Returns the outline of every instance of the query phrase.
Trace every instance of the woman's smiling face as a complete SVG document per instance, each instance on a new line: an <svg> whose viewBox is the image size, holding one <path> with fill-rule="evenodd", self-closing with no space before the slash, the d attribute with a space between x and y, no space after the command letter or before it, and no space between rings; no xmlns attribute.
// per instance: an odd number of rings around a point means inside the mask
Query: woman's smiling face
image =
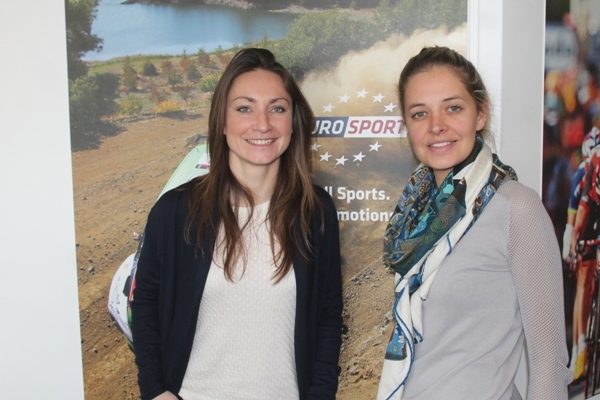
<svg viewBox="0 0 600 400"><path fill-rule="evenodd" d="M258 168L277 171L280 157L289 146L292 129L292 99L285 89L281 78L275 73L261 69L241 74L234 80L228 93L227 100L225 134L230 153L229 162L232 172L239 177Z"/></svg>
<svg viewBox="0 0 600 400"><path fill-rule="evenodd" d="M475 144L476 132L484 128L487 120L487 110L478 111L474 100L454 71L447 67L439 66L416 74L409 79L406 88L403 114L412 148L419 161L433 169L438 186L445 178L453 167L465 160L471 152Z"/></svg>

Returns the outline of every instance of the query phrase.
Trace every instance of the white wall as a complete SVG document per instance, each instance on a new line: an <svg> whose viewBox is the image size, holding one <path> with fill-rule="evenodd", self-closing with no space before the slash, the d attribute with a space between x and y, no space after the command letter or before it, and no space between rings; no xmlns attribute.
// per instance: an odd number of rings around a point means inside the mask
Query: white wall
<svg viewBox="0 0 600 400"><path fill-rule="evenodd" d="M70 156L64 17L64 0L38 0L34 1L0 1L0 179L2 190L0 197L0 313L2 320L0 331L0 398L36 400L41 399L83 399L83 386L77 289L71 165Z"/></svg>
<svg viewBox="0 0 600 400"><path fill-rule="evenodd" d="M545 1L497 0L470 0L469 5L469 57L478 68L490 91L494 110L492 118L492 130L496 135L497 149L502 161L512 166L516 171L521 182L533 188L541 195L543 91L545 12Z"/></svg>
<svg viewBox="0 0 600 400"><path fill-rule="evenodd" d="M78 312L71 167L68 128L68 111L63 0L35 0L26 2L0 2L0 136L0 163L2 191L0 198L0 272L0 314L3 318L0 340L0 384L3 398L34 399L83 399L83 390ZM540 191L541 184L543 45L545 5L543 1L524 2L519 0L470 0L470 56L482 73L494 98L496 119L493 126L501 134L499 148L503 160L516 168L522 182Z"/></svg>

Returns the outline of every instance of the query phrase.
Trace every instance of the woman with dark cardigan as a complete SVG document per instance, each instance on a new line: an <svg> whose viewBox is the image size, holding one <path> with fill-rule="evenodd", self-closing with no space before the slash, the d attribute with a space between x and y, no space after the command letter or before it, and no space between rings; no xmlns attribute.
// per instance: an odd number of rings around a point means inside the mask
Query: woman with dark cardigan
<svg viewBox="0 0 600 400"><path fill-rule="evenodd" d="M211 163L209 173L163 195L150 212L138 265L132 311L132 332L142 399L261 399L335 399L338 383L342 319L341 275L337 215L330 196L322 189L312 184L310 147L314 116L305 98L289 73L265 49L245 49L236 54L224 72L215 90L210 111L208 141Z"/></svg>

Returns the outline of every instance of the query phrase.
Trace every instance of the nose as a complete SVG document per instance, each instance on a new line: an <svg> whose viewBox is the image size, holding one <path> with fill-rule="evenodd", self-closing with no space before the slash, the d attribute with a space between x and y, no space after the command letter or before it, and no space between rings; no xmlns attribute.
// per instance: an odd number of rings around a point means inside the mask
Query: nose
<svg viewBox="0 0 600 400"><path fill-rule="evenodd" d="M268 112L266 111L258 111L254 123L254 129L262 133L265 133L269 131L271 127Z"/></svg>
<svg viewBox="0 0 600 400"><path fill-rule="evenodd" d="M429 130L431 134L438 135L446 131L446 127L443 115L439 112L435 112L431 114Z"/></svg>

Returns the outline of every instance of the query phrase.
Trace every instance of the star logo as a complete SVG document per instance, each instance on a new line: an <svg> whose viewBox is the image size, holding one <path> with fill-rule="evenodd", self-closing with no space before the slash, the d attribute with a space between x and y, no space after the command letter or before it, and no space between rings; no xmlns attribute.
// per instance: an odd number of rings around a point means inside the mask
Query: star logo
<svg viewBox="0 0 600 400"><path fill-rule="evenodd" d="M344 96L339 96L339 103L347 103L349 98L350 97L346 94L342 95Z"/></svg>
<svg viewBox="0 0 600 400"><path fill-rule="evenodd" d="M373 102L377 102L381 103L383 98L386 96L384 96L380 93L376 96L373 96Z"/></svg>
<svg viewBox="0 0 600 400"><path fill-rule="evenodd" d="M378 152L378 149L383 146L381 145L379 145L377 141L375 144L371 145L370 146L370 150L368 151L374 151Z"/></svg>
<svg viewBox="0 0 600 400"><path fill-rule="evenodd" d="M324 112L328 112L331 113L333 108L335 108L335 106L333 106L330 102L328 105L323 107L324 108Z"/></svg>
<svg viewBox="0 0 600 400"><path fill-rule="evenodd" d="M318 151L318 148L322 146L316 142L312 144L311 149L313 151Z"/></svg>
<svg viewBox="0 0 600 400"><path fill-rule="evenodd" d="M355 155L353 155L354 159L353 161L362 162L362 159L366 156L362 154L362 150L359 154Z"/></svg>
<svg viewBox="0 0 600 400"><path fill-rule="evenodd" d="M332 156L327 152L325 154L321 155L320 156L320 161L324 161L328 162L330 157Z"/></svg>
<svg viewBox="0 0 600 400"><path fill-rule="evenodd" d="M358 92L357 93L357 98L365 98L365 97L368 92L363 88L362 91Z"/></svg>
<svg viewBox="0 0 600 400"><path fill-rule="evenodd" d="M385 106L385 112L393 112L393 111L396 106L392 101L389 105Z"/></svg>
<svg viewBox="0 0 600 400"><path fill-rule="evenodd" d="M347 159L346 159L344 155L340 158L338 158L337 157L336 162L337 160L336 165L340 164L345 165L345 161L349 160Z"/></svg>

